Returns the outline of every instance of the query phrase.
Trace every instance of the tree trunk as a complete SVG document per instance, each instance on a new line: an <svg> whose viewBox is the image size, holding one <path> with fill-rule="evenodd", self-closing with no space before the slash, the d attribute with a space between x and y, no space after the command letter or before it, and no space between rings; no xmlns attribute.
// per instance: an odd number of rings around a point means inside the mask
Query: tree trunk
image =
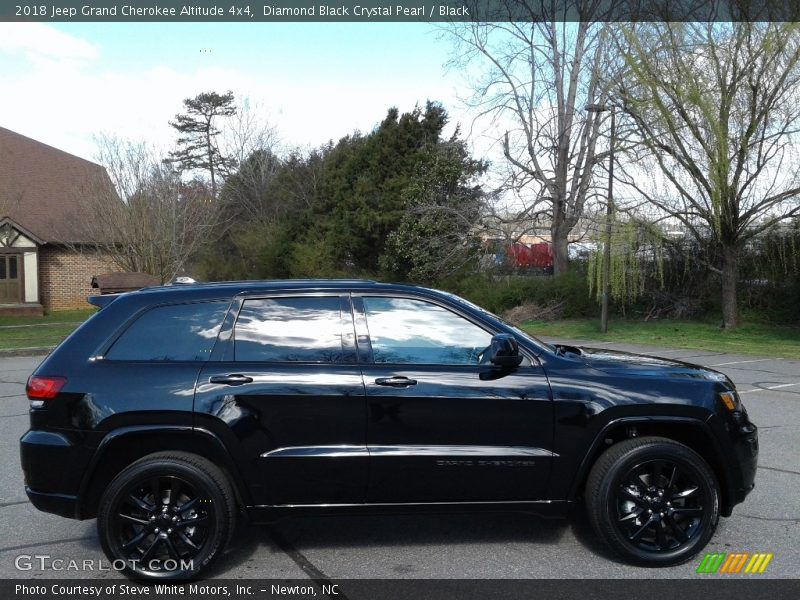
<svg viewBox="0 0 800 600"><path fill-rule="evenodd" d="M738 276L738 251L737 247L727 246L722 249L723 254L722 277L722 304L723 322L722 327L726 329L732 329L738 326L737 288L736 288Z"/></svg>
<svg viewBox="0 0 800 600"><path fill-rule="evenodd" d="M551 229L553 260L553 275L561 275L567 273L569 269L568 242L568 231L563 226L563 224L558 224L554 223Z"/></svg>
<svg viewBox="0 0 800 600"><path fill-rule="evenodd" d="M206 132L206 138L207 152L209 164L211 183L212 192L212 196L215 200L217 196L213 151L212 150L209 129Z"/></svg>

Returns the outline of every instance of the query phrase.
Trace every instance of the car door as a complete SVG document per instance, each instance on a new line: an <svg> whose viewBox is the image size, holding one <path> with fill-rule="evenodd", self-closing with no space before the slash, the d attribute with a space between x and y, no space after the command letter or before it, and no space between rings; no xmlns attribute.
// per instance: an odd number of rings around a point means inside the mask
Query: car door
<svg viewBox="0 0 800 600"><path fill-rule="evenodd" d="M253 491L258 503L273 505L364 502L367 473L367 454L365 446L365 395L362 377L356 358L349 294L293 294L238 298L239 309L234 322L228 326L228 339L221 360L208 362L200 375L197 388L195 410L198 427L216 427L230 437L239 454L235 459L242 469L254 475L262 487Z"/></svg>
<svg viewBox="0 0 800 600"><path fill-rule="evenodd" d="M548 382L540 366L529 355L519 367L504 370L478 362L495 332L464 311L436 300L394 295L364 295L353 298L360 356L364 357L363 371L367 396L367 444L370 455L370 472L367 501L381 503L472 502L537 500L545 497L553 455L553 415Z"/></svg>

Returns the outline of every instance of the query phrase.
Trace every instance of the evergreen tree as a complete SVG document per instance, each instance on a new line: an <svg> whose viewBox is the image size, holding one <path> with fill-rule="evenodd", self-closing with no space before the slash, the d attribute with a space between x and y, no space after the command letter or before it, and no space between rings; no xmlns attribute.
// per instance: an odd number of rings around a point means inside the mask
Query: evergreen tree
<svg viewBox="0 0 800 600"><path fill-rule="evenodd" d="M318 249L321 255L331 260L330 267L337 272L374 274L380 269L379 258L385 249L388 237L400 224L405 215L406 201L404 194L421 163L430 158L429 149L439 143L447 118L446 110L438 103L428 101L424 109L417 107L412 112L401 114L395 107L389 110L385 119L368 135L355 134L342 139L330 152L326 158L316 201L313 208L305 243Z"/></svg>
<svg viewBox="0 0 800 600"><path fill-rule="evenodd" d="M480 248L477 232L485 195L474 179L486 171L487 165L471 158L465 145L456 132L449 141L443 141L429 147L403 193L404 214L396 228L388 237L385 250L380 259L382 270L395 279L428 282L436 281L454 272L476 257Z"/></svg>
<svg viewBox="0 0 800 600"><path fill-rule="evenodd" d="M236 112L233 92L229 91L222 95L215 92L206 92L184 100L185 113L177 114L174 121L168 123L180 134L177 141L178 149L169 155L169 160L184 171L203 170L209 172L212 194L217 197L217 179L219 171L229 166L230 160L222 155L216 143L216 137L221 133L216 124L217 117L232 117Z"/></svg>

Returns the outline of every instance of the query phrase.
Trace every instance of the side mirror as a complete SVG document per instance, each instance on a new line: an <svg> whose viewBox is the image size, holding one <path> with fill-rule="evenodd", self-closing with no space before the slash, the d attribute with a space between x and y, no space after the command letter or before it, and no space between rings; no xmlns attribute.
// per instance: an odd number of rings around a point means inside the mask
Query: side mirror
<svg viewBox="0 0 800 600"><path fill-rule="evenodd" d="M512 335L503 333L504 334L498 334L492 337L489 352L490 362L494 365L507 368L519 366L522 362L523 358L519 351L517 340Z"/></svg>

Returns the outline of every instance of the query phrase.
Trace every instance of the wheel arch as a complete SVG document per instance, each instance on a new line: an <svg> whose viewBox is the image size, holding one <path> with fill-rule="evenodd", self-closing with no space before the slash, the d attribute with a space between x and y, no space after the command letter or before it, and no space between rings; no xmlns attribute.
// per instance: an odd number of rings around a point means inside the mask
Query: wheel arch
<svg viewBox="0 0 800 600"><path fill-rule="evenodd" d="M251 504L250 493L239 471L222 441L210 431L185 426L142 426L125 427L109 432L100 443L94 454L79 488L77 514L80 519L93 518L96 514L101 496L114 477L126 467L136 461L151 454L167 451L178 451L191 453L207 459L220 468L229 480L240 508Z"/></svg>
<svg viewBox="0 0 800 600"><path fill-rule="evenodd" d="M655 436L667 438L685 445L704 458L719 480L721 497L721 516L730 516L734 503L734 492L732 488L732 480L720 445L707 422L693 417L651 417L633 416L615 419L606 424L596 436L585 455L570 488L568 500L573 501L582 493L592 467L599 457L609 448L620 441L634 437Z"/></svg>

